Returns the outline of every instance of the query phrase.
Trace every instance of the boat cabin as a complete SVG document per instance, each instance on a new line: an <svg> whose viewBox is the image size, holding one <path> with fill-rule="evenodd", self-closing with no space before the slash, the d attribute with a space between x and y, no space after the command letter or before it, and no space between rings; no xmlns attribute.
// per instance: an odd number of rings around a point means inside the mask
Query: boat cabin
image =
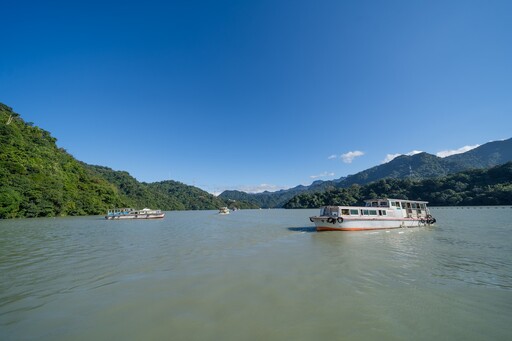
<svg viewBox="0 0 512 341"><path fill-rule="evenodd" d="M132 208L117 208L113 209L109 209L107 212L107 216L111 216L124 215L131 214L129 213L136 211Z"/></svg>
<svg viewBox="0 0 512 341"><path fill-rule="evenodd" d="M365 201L365 206L326 206L321 209L321 216L340 217L338 216L345 217L350 216L354 217L369 218L401 217L406 218L426 218L430 213L426 205L429 202L423 201L418 201L399 199L393 199L385 198L383 199L373 199Z"/></svg>

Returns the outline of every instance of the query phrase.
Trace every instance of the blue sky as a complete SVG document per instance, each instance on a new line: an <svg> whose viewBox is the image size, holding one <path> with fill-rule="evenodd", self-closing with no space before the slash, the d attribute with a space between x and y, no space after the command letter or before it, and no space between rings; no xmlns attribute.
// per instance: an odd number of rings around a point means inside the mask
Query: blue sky
<svg viewBox="0 0 512 341"><path fill-rule="evenodd" d="M395 155L423 151L436 154L512 137L512 1L502 1L105 1L1 1L2 10L0 68L0 101L12 107L26 120L52 133L59 145L81 161L127 171L139 180L149 182L173 179L217 193L225 189L272 190L346 176L379 164Z"/></svg>

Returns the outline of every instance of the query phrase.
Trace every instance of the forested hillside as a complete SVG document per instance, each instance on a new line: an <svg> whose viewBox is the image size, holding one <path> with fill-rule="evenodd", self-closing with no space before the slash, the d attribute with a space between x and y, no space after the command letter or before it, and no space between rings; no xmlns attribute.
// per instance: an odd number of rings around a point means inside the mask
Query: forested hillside
<svg viewBox="0 0 512 341"><path fill-rule="evenodd" d="M227 200L223 200L201 189L175 181L169 180L152 183L139 182L126 171L115 171L107 167L100 166L84 165L89 169L115 185L121 194L130 204L130 206L139 207L145 206L158 207L164 210L192 210L217 209L222 206L235 207L241 209L259 207L239 200L235 202Z"/></svg>
<svg viewBox="0 0 512 341"><path fill-rule="evenodd" d="M48 132L35 126L31 123L25 123L22 118L8 107L0 103L0 218L30 217L96 214L104 212L108 207L119 206L125 204L123 200L115 186L90 171L63 149L56 147L56 139Z"/></svg>
<svg viewBox="0 0 512 341"><path fill-rule="evenodd" d="M366 199L382 197L417 200L426 200L433 206L480 205L512 205L512 161L503 165L488 169L478 169L466 171L439 178L422 180L404 179L383 179L364 186L354 185L347 188L335 189L323 192L301 194L295 197L285 204L284 208L316 208L326 205L349 205L360 204Z"/></svg>
<svg viewBox="0 0 512 341"><path fill-rule="evenodd" d="M7 106L0 102L0 218L45 217L76 215L93 215L105 213L107 209L115 207L150 207L164 210L217 209L222 206L242 208L253 208L257 206L241 202L225 201L197 188L174 181L166 181L155 183L141 183L124 171L115 171L106 167L88 165L77 160L63 149L57 147L55 138L48 132L24 121L20 116Z"/></svg>

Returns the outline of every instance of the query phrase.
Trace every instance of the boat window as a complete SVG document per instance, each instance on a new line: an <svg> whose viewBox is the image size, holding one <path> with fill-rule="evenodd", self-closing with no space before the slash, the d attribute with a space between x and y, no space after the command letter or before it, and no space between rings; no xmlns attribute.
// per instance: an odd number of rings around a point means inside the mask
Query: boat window
<svg viewBox="0 0 512 341"><path fill-rule="evenodd" d="M338 208L336 207L332 207L333 206L329 207L325 207L324 211L324 215L331 216L337 216L338 214Z"/></svg>
<svg viewBox="0 0 512 341"><path fill-rule="evenodd" d="M412 203L412 208L415 209L417 208L417 204L416 203Z"/></svg>
<svg viewBox="0 0 512 341"><path fill-rule="evenodd" d="M397 201L396 204L397 208L401 208L400 204L401 203Z"/></svg>
<svg viewBox="0 0 512 341"><path fill-rule="evenodd" d="M396 202L391 202L391 206L395 207L396 206Z"/></svg>
<svg viewBox="0 0 512 341"><path fill-rule="evenodd" d="M369 214L368 210L361 210L361 214L364 215L369 215Z"/></svg>
<svg viewBox="0 0 512 341"><path fill-rule="evenodd" d="M401 206L404 210L407 206L405 202L402 202L401 205Z"/></svg>
<svg viewBox="0 0 512 341"><path fill-rule="evenodd" d="M387 213L384 209L382 212L382 216L383 214L384 216L388 214Z"/></svg>
<svg viewBox="0 0 512 341"><path fill-rule="evenodd" d="M377 215L377 211L375 210L369 210L369 215Z"/></svg>
<svg viewBox="0 0 512 341"><path fill-rule="evenodd" d="M349 209L342 209L341 212L342 215L349 215Z"/></svg>
<svg viewBox="0 0 512 341"><path fill-rule="evenodd" d="M350 211L350 215L359 215L359 211L356 209L351 209Z"/></svg>
<svg viewBox="0 0 512 341"><path fill-rule="evenodd" d="M388 207L388 202L386 201L381 201L380 204L381 207Z"/></svg>
<svg viewBox="0 0 512 341"><path fill-rule="evenodd" d="M378 207L378 202L374 201L374 203L373 201L371 206L374 207Z"/></svg>

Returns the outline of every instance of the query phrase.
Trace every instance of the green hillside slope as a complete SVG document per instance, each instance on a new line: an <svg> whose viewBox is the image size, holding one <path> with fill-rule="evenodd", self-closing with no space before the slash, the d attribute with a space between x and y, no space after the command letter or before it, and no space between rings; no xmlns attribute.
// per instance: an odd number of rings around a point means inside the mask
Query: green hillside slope
<svg viewBox="0 0 512 341"><path fill-rule="evenodd" d="M148 207L166 210L184 210L217 209L223 206L242 208L255 208L258 206L238 201L225 201L198 188L173 181L166 181L150 184L138 181L125 171L116 171L106 167L89 165L77 160L63 149L57 147L55 138L48 132L25 121L9 107L0 103L0 218L45 217L76 215L95 215L105 213L107 209L115 207L134 207L139 208Z"/></svg>
<svg viewBox="0 0 512 341"><path fill-rule="evenodd" d="M64 150L55 146L56 139L52 137L50 133L31 124L26 122L8 107L0 103L0 218L57 216L95 214L103 213L109 207L120 206L124 203L116 187L104 179L94 174Z"/></svg>

